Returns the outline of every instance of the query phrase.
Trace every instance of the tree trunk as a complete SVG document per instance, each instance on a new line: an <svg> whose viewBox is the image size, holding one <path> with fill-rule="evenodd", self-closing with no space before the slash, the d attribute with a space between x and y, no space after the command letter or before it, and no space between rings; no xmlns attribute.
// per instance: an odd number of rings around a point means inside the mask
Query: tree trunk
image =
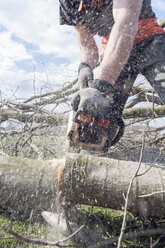
<svg viewBox="0 0 165 248"><path fill-rule="evenodd" d="M65 159L60 160L42 161L17 158L5 156L0 156L0 207L20 210L35 210L54 209L56 203L55 201L57 189L57 182L60 186L60 180L62 180L60 189L62 194L67 201L71 201L75 203L101 206L116 209L121 209L124 204L123 194L126 194L130 181L137 169L139 163L133 162L123 161L93 156L74 154L67 154ZM160 165L155 165L145 174L135 178L130 194L129 203L129 210L134 214L165 217L165 167ZM139 173L145 172L151 165L142 162ZM149 195L144 197L138 197L146 194ZM58 169L64 167L63 171Z"/></svg>
<svg viewBox="0 0 165 248"><path fill-rule="evenodd" d="M64 164L64 160L56 160L44 161L25 159L15 157L5 156L0 156L0 208L6 209L10 212L16 212L23 213L23 216L28 214L34 211L40 211L48 209L54 212L56 195L57 181L57 172L60 165Z"/></svg>

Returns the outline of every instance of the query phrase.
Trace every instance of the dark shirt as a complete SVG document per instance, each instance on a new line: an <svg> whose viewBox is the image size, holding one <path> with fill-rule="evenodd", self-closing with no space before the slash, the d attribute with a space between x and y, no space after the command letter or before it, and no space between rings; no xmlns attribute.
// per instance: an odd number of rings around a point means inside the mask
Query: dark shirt
<svg viewBox="0 0 165 248"><path fill-rule="evenodd" d="M84 4L82 9L80 13L78 10L80 2L79 0L60 0L60 24L63 25L63 24L75 26L75 25L82 24L88 27L90 31L94 34L97 34L101 36L109 36L112 27L114 23L114 20L112 12L112 8L113 0L101 0L103 1L84 0ZM151 7L151 0L144 0L140 16L140 18L150 18L155 17L155 15ZM98 2L102 2L103 3L100 7L96 6Z"/></svg>

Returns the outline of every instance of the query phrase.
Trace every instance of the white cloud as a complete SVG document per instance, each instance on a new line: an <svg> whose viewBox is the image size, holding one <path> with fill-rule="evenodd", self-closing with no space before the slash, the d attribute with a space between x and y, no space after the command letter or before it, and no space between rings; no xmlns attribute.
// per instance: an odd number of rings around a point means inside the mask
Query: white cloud
<svg viewBox="0 0 165 248"><path fill-rule="evenodd" d="M33 58L27 53L27 52L24 46L23 45L16 42L11 39L11 34L8 32L1 32L0 35L0 64L1 72L5 69L10 69L14 67L15 66L15 62L28 59L29 60Z"/></svg>
<svg viewBox="0 0 165 248"><path fill-rule="evenodd" d="M153 8L154 8L160 11L165 11L165 1L163 0L152 0L152 4Z"/></svg>
<svg viewBox="0 0 165 248"><path fill-rule="evenodd" d="M32 68L31 72L25 72L24 70L16 69L5 69L0 71L0 92L1 90L3 96L11 97L12 95L14 99L16 95L19 98L27 98L34 94L39 94L52 91L56 89L60 89L66 82L70 82L74 80L76 78L77 74L77 63L74 63L69 65L65 64L58 65L52 64L50 64L46 67L40 67L36 71L34 66L34 68ZM12 94L15 92L16 90L16 94ZM32 63L31 66L33 67Z"/></svg>
<svg viewBox="0 0 165 248"><path fill-rule="evenodd" d="M79 49L74 36L75 36L73 28L59 25L59 16L58 12L59 7L58 5L58 1L52 0L34 0L26 0L22 1L18 0L0 0L0 23L8 29L8 31L14 34L21 39L38 46L41 52L46 54L53 53L58 56L70 58L75 59L79 52Z"/></svg>
<svg viewBox="0 0 165 248"><path fill-rule="evenodd" d="M49 85L56 87L56 86L73 79L76 74L76 68L79 62L79 49L73 28L59 25L58 1L54 0L0 0L0 24L4 27L6 31L0 32L0 64L1 68L0 73L0 89L3 89L3 92L12 92L19 86L18 94L22 96L29 95L32 93L34 73L33 63L35 66L36 86L37 92L45 85L45 89ZM55 62L49 60L44 62L44 56L41 61L36 55L42 55L54 56ZM28 66L28 70L24 67L22 61L24 60ZM34 46L33 50L31 50L31 46ZM66 58L68 62L66 63Z"/></svg>
<svg viewBox="0 0 165 248"><path fill-rule="evenodd" d="M156 15L157 16L159 21L164 18L165 18L165 1L163 0L151 0L152 5Z"/></svg>
<svg viewBox="0 0 165 248"><path fill-rule="evenodd" d="M79 48L74 30L72 27L59 25L59 0L0 0L0 29L2 24L2 26L7 30L0 32L0 89L10 89L15 90L18 85L20 86L19 91L21 95L30 94L34 80L33 64L35 64L36 87L39 91L46 83L51 87L56 86L70 80L74 79L76 75L77 66L79 62ZM153 0L153 5L156 11L161 11L165 6L164 0ZM55 56L53 57L56 61L45 61L43 66L44 56L41 62L37 57L38 54ZM28 70L23 65L22 61L29 63ZM30 44L35 47L31 50ZM13 37L17 37L19 39L13 39ZM22 67L20 67L20 63L22 63Z"/></svg>

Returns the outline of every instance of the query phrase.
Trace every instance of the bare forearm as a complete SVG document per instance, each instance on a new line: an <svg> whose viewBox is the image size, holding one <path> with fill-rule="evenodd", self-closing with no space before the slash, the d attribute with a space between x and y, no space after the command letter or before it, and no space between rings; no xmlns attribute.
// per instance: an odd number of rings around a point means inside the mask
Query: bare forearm
<svg viewBox="0 0 165 248"><path fill-rule="evenodd" d="M100 67L100 70L98 76L99 79L103 79L108 81L114 84L127 61L130 55L132 48L135 36L137 31L137 27L135 25L132 29L128 27L124 30L123 29L123 25L117 23L116 25L115 23L111 32L109 40L107 45L102 63Z"/></svg>
<svg viewBox="0 0 165 248"><path fill-rule="evenodd" d="M87 27L80 25L78 26L75 27L75 28L77 32L77 36L80 46L80 62L84 62L90 65L90 66L93 70L96 66L99 59L99 56L97 46L94 39L92 34L90 32Z"/></svg>
<svg viewBox="0 0 165 248"><path fill-rule="evenodd" d="M93 70L96 66L98 62L99 57L97 49L89 48L90 49L83 47L81 47L80 50L80 62L84 62L90 65L90 66Z"/></svg>
<svg viewBox="0 0 165 248"><path fill-rule="evenodd" d="M138 30L138 22L143 0L121 0L123 1L117 0L113 0L113 9L114 25L110 34L110 36L103 60L101 65L100 70L98 77L101 79L105 79L113 84L115 84L116 81L128 59L130 55L135 37Z"/></svg>

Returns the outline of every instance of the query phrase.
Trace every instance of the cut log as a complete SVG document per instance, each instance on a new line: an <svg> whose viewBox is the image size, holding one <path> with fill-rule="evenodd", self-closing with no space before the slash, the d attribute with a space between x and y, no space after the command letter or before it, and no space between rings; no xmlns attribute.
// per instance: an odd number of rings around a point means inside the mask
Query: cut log
<svg viewBox="0 0 165 248"><path fill-rule="evenodd" d="M122 209L124 205L124 200L123 193L125 196L131 179L138 167L138 162L123 161L99 157L74 155L68 154L66 158L65 166L63 176L63 184L62 191L67 201L73 201L76 203L100 206L116 209ZM129 205L129 209L133 214L156 216L165 216L165 166L155 165L144 175L136 178L130 192ZM143 163L139 172L140 173L145 172L150 166L149 164ZM152 194L153 194L147 197L141 197L144 195ZM160 193L153 193L158 191Z"/></svg>
<svg viewBox="0 0 165 248"><path fill-rule="evenodd" d="M65 159L57 160L43 161L24 159L6 156L0 156L0 208L6 208L25 211L26 210L53 210L55 206L55 201L57 189L57 181L63 180L60 189L62 195L66 201L70 201L75 203L93 205L117 209L122 209L124 202L123 194L126 194L130 180L137 170L138 164L137 162L122 161L106 158L87 155L67 154ZM134 214L148 216L146 215L165 217L165 167L160 165L155 165L145 174L136 178L130 192L129 205L129 210ZM150 166L150 164L142 163L141 168L139 173L145 172ZM64 167L63 171L58 169Z"/></svg>
<svg viewBox="0 0 165 248"><path fill-rule="evenodd" d="M58 169L61 164L64 164L64 160L56 160L44 161L25 159L15 157L5 156L0 156L0 209L6 209L10 212L15 211L13 212L23 213L23 215L29 214L30 212L51 209L54 211L56 195L57 181L57 175Z"/></svg>

